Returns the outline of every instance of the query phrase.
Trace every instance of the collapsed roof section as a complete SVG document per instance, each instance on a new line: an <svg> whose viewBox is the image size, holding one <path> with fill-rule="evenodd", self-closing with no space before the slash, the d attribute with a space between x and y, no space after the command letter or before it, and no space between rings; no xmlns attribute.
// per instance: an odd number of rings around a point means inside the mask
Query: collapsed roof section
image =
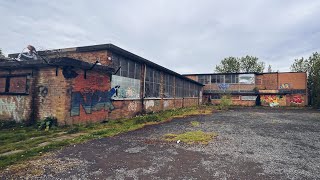
<svg viewBox="0 0 320 180"><path fill-rule="evenodd" d="M0 63L0 69L6 70L10 70L28 68L33 68L54 67L58 67L63 66L61 67L69 66L77 68L84 70L91 70L108 73L114 73L115 69L109 66L101 65L90 63L75 59L67 57L61 57L57 58L52 58L45 61L41 59L35 60L20 61L14 60L1 60Z"/></svg>

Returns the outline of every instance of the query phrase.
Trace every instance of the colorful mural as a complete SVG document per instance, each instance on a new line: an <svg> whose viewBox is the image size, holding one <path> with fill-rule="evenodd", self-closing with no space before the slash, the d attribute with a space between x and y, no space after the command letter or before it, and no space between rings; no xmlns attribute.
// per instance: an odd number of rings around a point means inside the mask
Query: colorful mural
<svg viewBox="0 0 320 180"><path fill-rule="evenodd" d="M93 112L91 111L96 111L105 110L110 111L114 109L114 107L112 104L112 98L117 92L120 86L116 86L109 91L102 91L89 89L85 89L81 91L77 92L72 92L71 99L71 116L79 116L80 114L80 106L82 106L83 107L86 114L90 114Z"/></svg>
<svg viewBox="0 0 320 180"><path fill-rule="evenodd" d="M112 79L111 86L113 87L119 85L120 85L120 87L116 96L113 96L114 99L118 99L129 98L135 99L140 98L140 80L138 79L131 78L114 75L113 74Z"/></svg>
<svg viewBox="0 0 320 180"><path fill-rule="evenodd" d="M279 88L282 89L289 89L290 88L290 84L286 83L282 84L281 84Z"/></svg>
<svg viewBox="0 0 320 180"><path fill-rule="evenodd" d="M269 105L270 107L281 106L285 105L285 96L275 95L262 95L261 97L261 101L263 105Z"/></svg>

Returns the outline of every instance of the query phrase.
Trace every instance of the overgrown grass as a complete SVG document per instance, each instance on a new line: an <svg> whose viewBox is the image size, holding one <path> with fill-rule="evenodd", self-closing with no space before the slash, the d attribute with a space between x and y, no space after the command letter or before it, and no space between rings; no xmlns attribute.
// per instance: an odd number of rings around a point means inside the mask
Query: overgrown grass
<svg viewBox="0 0 320 180"><path fill-rule="evenodd" d="M203 114L208 114L212 112L212 107L200 106L202 107L181 108L183 109L170 110L126 119L113 120L107 123L93 123L77 125L66 127L51 128L48 131L40 130L36 126L32 127L25 127L20 124L17 126L10 126L6 129L2 129L0 135L0 154L11 151L18 150L22 150L24 151L10 155L0 156L0 169L12 164L26 160L36 156L40 156L45 153L54 150L59 149L67 145L81 143L93 139L113 136L122 133L138 129L143 127L146 125L158 124L172 119L172 118ZM68 139L59 140L59 138L66 137L72 137ZM39 146L42 143L47 143L47 145Z"/></svg>
<svg viewBox="0 0 320 180"><path fill-rule="evenodd" d="M215 133L208 133L201 131L189 131L191 132L187 132L180 134L168 134L164 135L164 139L167 141L174 142L178 142L180 141L189 144L208 144L213 138L217 136L217 134Z"/></svg>

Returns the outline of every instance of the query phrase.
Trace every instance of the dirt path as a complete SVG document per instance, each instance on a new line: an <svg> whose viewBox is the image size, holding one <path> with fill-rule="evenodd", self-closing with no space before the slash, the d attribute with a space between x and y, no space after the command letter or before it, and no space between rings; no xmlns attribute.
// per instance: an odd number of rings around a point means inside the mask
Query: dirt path
<svg viewBox="0 0 320 180"><path fill-rule="evenodd" d="M209 116L202 116L178 119L168 123L148 127L111 138L105 138L91 141L86 143L68 147L60 151L22 165L12 167L0 173L0 179L5 178L58 179L193 179L320 179L320 112L305 110L294 110L247 108L242 108L224 112L219 112ZM163 135L169 133L180 133L194 130L199 130L218 133L218 137L206 145L188 145L181 143L167 143L162 140ZM191 121L200 121L200 126L195 127L191 125Z"/></svg>

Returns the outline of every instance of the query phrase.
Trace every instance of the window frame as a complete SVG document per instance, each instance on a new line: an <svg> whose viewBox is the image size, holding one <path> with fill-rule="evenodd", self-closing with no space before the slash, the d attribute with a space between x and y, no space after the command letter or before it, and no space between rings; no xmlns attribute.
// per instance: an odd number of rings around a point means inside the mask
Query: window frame
<svg viewBox="0 0 320 180"><path fill-rule="evenodd" d="M0 78L4 78L5 79L4 90L3 92L0 92L0 95L29 95L28 88L29 90L28 85L28 76L32 75L30 74L14 74L10 75L0 75ZM23 92L10 92L10 88L11 78L15 78L17 77L25 77L25 89L24 87L25 91Z"/></svg>
<svg viewBox="0 0 320 180"><path fill-rule="evenodd" d="M161 86L161 72L155 69L148 66L147 65L146 70L145 84L144 97L147 98L161 98L160 90ZM147 87L153 90L148 90L149 95L148 93L147 95ZM158 91L154 91L157 90L158 88ZM150 93L151 91L151 95Z"/></svg>

